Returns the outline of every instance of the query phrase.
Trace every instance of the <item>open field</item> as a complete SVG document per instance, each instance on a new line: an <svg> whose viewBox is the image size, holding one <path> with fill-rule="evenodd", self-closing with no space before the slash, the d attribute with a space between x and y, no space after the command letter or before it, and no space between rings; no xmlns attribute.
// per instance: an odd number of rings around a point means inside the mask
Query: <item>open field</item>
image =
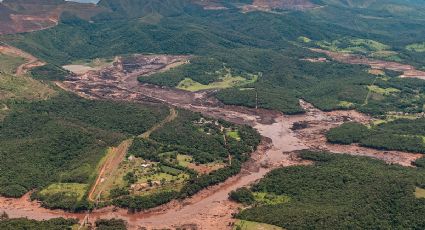
<svg viewBox="0 0 425 230"><path fill-rule="evenodd" d="M271 193L263 192L255 192L253 193L255 200L255 202L260 205L276 205L285 203L290 201L290 197L283 195L276 195Z"/></svg>
<svg viewBox="0 0 425 230"><path fill-rule="evenodd" d="M89 193L88 198L91 201L96 201L102 194L109 187L113 180L113 178L116 178L117 168L118 170L119 166L123 159L125 159L128 149L132 142L132 139L129 139L121 142L119 146L110 148L107 153L104 159L101 160L100 164L101 166L98 172L97 178L95 182L92 186Z"/></svg>
<svg viewBox="0 0 425 230"><path fill-rule="evenodd" d="M80 201L86 193L89 186L87 184L69 183L56 183L50 185L38 193L42 196L49 196L53 195L57 193L63 193L67 194L64 196L72 196L76 197L78 201Z"/></svg>
<svg viewBox="0 0 425 230"><path fill-rule="evenodd" d="M7 74L0 73L0 100L17 100L15 101L24 100L43 100L53 96L56 94L54 90L45 84L31 78L27 76L19 76L19 77Z"/></svg>
<svg viewBox="0 0 425 230"><path fill-rule="evenodd" d="M222 89L245 85L256 82L258 78L258 76L253 77L251 80L249 80L243 77L227 75L221 78L220 77L220 81L214 82L207 85L202 84L195 81L189 78L185 78L184 80L180 82L176 88L193 92L204 90L215 89Z"/></svg>
<svg viewBox="0 0 425 230"><path fill-rule="evenodd" d="M235 223L235 227L234 225L233 230L282 230L284 229L280 227L267 224L250 221L242 220L237 220Z"/></svg>
<svg viewBox="0 0 425 230"><path fill-rule="evenodd" d="M28 53L15 47L4 45L0 45L0 53L7 55L18 57L22 60L22 59L26 61L22 63L16 67L16 71L12 72L17 75L23 75L27 73L30 70L36 67L42 66L47 64L43 62L39 60L39 59Z"/></svg>
<svg viewBox="0 0 425 230"><path fill-rule="evenodd" d="M369 86L368 85L368 89L372 92L385 95L388 95L392 93L396 93L400 92L400 90L395 88L381 88L377 86L373 85Z"/></svg>
<svg viewBox="0 0 425 230"><path fill-rule="evenodd" d="M240 140L241 140L239 133L237 130L230 130L226 132L226 135L229 137L239 141Z"/></svg>
<svg viewBox="0 0 425 230"><path fill-rule="evenodd" d="M423 43L418 43L407 45L406 48L407 49L411 51L418 52L425 52L425 42Z"/></svg>
<svg viewBox="0 0 425 230"><path fill-rule="evenodd" d="M415 189L415 197L418 198L425 198L425 189L417 187Z"/></svg>
<svg viewBox="0 0 425 230"><path fill-rule="evenodd" d="M7 74L13 74L15 73L17 68L22 64L25 63L25 59L17 56L2 54L4 53L0 53L0 61L1 65L0 67L0 71Z"/></svg>

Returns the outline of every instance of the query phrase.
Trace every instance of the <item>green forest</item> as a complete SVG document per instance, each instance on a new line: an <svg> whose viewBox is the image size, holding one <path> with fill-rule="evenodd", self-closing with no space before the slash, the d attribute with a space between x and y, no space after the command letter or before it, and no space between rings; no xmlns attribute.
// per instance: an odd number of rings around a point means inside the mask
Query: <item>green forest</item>
<svg viewBox="0 0 425 230"><path fill-rule="evenodd" d="M258 204L250 206L238 214L236 218L271 224L289 229L368 229L372 226L376 229L421 229L425 227L425 223L422 217L425 213L425 199L415 197L415 187L423 188L425 184L425 172L423 168L409 168L393 165L389 165L384 162L368 158L318 152L303 152L300 156L304 159L313 161L314 165L306 166L294 166L274 170L248 191L238 191L236 198L242 201L252 201L249 194L262 192L276 196L284 196L289 197L283 203L264 205Z"/></svg>
<svg viewBox="0 0 425 230"><path fill-rule="evenodd" d="M315 6L311 9L247 7L243 4L254 4L253 0L100 0L97 6L103 9L85 18L66 10L59 15L57 25L38 31L0 35L0 45L14 46L38 58L47 64L33 68L26 74L13 74L25 59L0 53L0 196L17 199L32 191L30 199L40 201L44 208L81 212L112 205L132 212L140 212L177 200L188 198L241 172L243 166L260 143L262 137L254 128L211 118L190 111L158 104L129 102L138 92L127 92L132 95L125 102L85 99L58 88L54 83L74 79L62 66L98 59L119 60L113 57L137 54L158 55L188 55L187 63L149 75L136 76L139 83L180 90L216 97L219 109L232 105L273 110L288 115L305 114L299 100L304 100L322 111L355 110L371 117L371 124L347 122L326 132L329 143L348 145L353 144L385 151L394 150L425 154L425 80L403 77L403 72L373 69L369 66L345 64L333 60L324 54L315 52L314 48L411 65L425 72L425 4L420 0L310 0L285 2L309 2ZM232 191L228 198L244 206L234 217L238 219L270 224L288 229L425 229L425 198L420 193L425 194L425 157L412 162L412 168L393 165L374 159L322 152L302 151L299 156L313 164L274 169L254 185ZM0 229L73 229L78 221L69 219L37 221L26 219L10 219L3 214L0 218ZM125 156L114 171L122 174L110 183L100 172L111 151L114 156ZM123 220L96 220L95 227L100 230L125 230L127 225ZM92 200L89 190L98 178L104 185ZM125 153L116 155L115 147L124 141ZM211 3L219 8L212 9L204 6ZM101 80L112 81L100 73ZM168 119L176 109L177 117Z"/></svg>
<svg viewBox="0 0 425 230"><path fill-rule="evenodd" d="M385 150L397 150L410 152L425 153L424 131L425 125L425 118L419 118L417 119L399 119L373 126L369 128L362 124L356 123L346 123L336 128L330 130L326 135L329 142L341 144L347 144L358 143L362 146Z"/></svg>
<svg viewBox="0 0 425 230"><path fill-rule="evenodd" d="M9 219L5 218L7 219L1 219L0 222L0 228L6 230L22 230L33 229L54 230L58 230L71 229L74 225L78 224L78 220L69 219L65 219L61 218L48 220L44 221L39 221L31 220L23 218L19 219Z"/></svg>
<svg viewBox="0 0 425 230"><path fill-rule="evenodd" d="M306 48L315 46L298 41L301 36L315 41L351 40L356 41L367 40L397 52L399 61L422 67L425 53L405 48L412 44L423 42L422 35L424 30L417 20L423 15L415 11L417 5L410 3L391 3L397 6L402 5L412 12L408 15L402 14L398 7L392 10L371 4L366 12L359 13L358 5L349 6L329 0L318 2L327 6L322 9L307 11L289 11L282 14L273 14L262 12L241 13L235 6L235 1L223 1L230 10L220 11L212 11L204 10L198 5L179 0L172 3L150 2L117 2L103 1L99 4L110 8L113 12L95 16L91 23L68 14L62 16L60 24L50 29L23 34L1 36L0 40L9 43L36 55L50 65L36 69L33 74L40 79L63 79L64 73L59 66L78 60L111 57L115 55L140 53L179 54L190 54L195 56L190 65L186 65L166 73L140 78L144 82L173 87L186 77L190 77L197 82L206 84L217 80L217 75L211 74L225 66L239 73L262 74L256 83L224 90L217 92L217 96L223 103L279 110L291 114L303 112L298 103L298 99L302 98L325 110L355 108L370 114L382 114L390 111L415 112L422 112L424 102L423 83L418 80L390 77L377 80L377 87L386 88L396 84L400 92L387 95L376 93L369 94L368 86L372 86L377 76L367 74L367 68L363 66L353 66L336 63L310 63L301 59L309 57L322 57ZM152 11L161 19L151 22L143 17L151 18ZM120 42L116 41L115 37L121 37ZM379 21L375 18L386 18ZM49 73L48 77L42 73Z"/></svg>
<svg viewBox="0 0 425 230"><path fill-rule="evenodd" d="M90 101L65 93L61 93L57 96L43 101L18 102L9 105L11 110L0 124L1 161L0 166L1 173L0 178L0 195L18 198L30 190L48 185L54 182L73 183L90 183L94 176L94 170L100 159L105 154L106 148L115 145L128 136L141 134L167 115L167 108L160 106L142 105L129 103L125 104L121 103L101 101Z"/></svg>
<svg viewBox="0 0 425 230"><path fill-rule="evenodd" d="M7 217L7 213L3 213L2 217L0 219L0 229L5 230L57 230L74 229L79 227L78 221L74 219L70 219L58 218L47 220L39 221L27 219L26 218L10 219ZM127 230L126 224L123 220L113 219L107 220L99 219L95 221L94 226L97 230Z"/></svg>

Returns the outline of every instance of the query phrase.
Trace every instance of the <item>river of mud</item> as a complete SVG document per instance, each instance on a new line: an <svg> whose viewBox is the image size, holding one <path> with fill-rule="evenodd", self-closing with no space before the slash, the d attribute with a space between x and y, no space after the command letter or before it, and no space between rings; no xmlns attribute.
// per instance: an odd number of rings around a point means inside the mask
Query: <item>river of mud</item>
<svg viewBox="0 0 425 230"><path fill-rule="evenodd" d="M306 149L327 151L372 157L391 163L407 166L411 166L411 162L423 155L393 151L382 151L351 145L332 145L327 143L324 134L328 130L347 121L355 121L363 123L371 122L371 118L355 111L342 111L324 112L317 109L307 102L300 101L301 106L306 110L305 114L288 116L274 111L223 105L211 96L211 92L202 92L194 93L178 90L141 84L137 83L137 75L123 72L118 68L104 76L95 72L73 77L72 81L57 83L60 87L88 98L128 101L153 102L159 102L172 106L202 113L207 116L224 119L235 123L252 125L263 136L263 140L257 151L253 153L251 159L245 163L241 172L223 183L204 190L190 198L180 201L175 201L144 213L129 214L126 210L110 207L93 211L89 216L89 221L93 221L99 218L119 218L127 221L130 229L138 229L143 226L148 229L175 228L183 226L187 229L230 229L233 222L232 215L238 211L239 205L228 200L228 193L237 188L249 185L257 181L274 168L295 165L304 165L312 163L301 160L297 156L297 151ZM71 214L58 210L50 210L42 208L35 202L30 202L28 195L20 199L12 199L0 198L0 211L6 211L10 217L26 217L38 220L59 217L84 219L85 214ZM172 63L181 62L185 58L167 56ZM295 129L293 124L306 124L301 128Z"/></svg>

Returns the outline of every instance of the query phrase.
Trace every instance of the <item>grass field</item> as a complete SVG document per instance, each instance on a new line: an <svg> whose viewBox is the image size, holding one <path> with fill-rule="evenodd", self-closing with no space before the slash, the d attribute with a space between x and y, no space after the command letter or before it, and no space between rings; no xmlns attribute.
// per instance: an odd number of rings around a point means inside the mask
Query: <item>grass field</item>
<svg viewBox="0 0 425 230"><path fill-rule="evenodd" d="M271 193L261 192L256 192L254 193L253 193L256 202L265 205L275 205L285 203L289 201L290 199L289 197L282 195L276 195Z"/></svg>
<svg viewBox="0 0 425 230"><path fill-rule="evenodd" d="M324 49L338 52L357 53L375 53L380 52L383 54L384 51L388 51L390 47L386 45L376 41L368 39L348 38L341 38L343 39L334 40L330 42L328 41L319 41L315 44Z"/></svg>
<svg viewBox="0 0 425 230"><path fill-rule="evenodd" d="M415 197L418 198L425 198L425 189L417 187L415 189Z"/></svg>
<svg viewBox="0 0 425 230"><path fill-rule="evenodd" d="M421 43L416 43L408 45L406 47L407 50L417 52L425 52L425 42Z"/></svg>
<svg viewBox="0 0 425 230"><path fill-rule="evenodd" d="M283 230L283 228L277 226L266 224L250 221L241 220L237 220L233 229L234 230Z"/></svg>
<svg viewBox="0 0 425 230"><path fill-rule="evenodd" d="M20 76L18 77L7 74L0 74L0 101L3 100L42 100L54 95L55 91L46 85L38 81L26 76Z"/></svg>
<svg viewBox="0 0 425 230"><path fill-rule="evenodd" d="M255 77L251 80L238 76L226 76L219 79L222 81L220 81L214 82L207 85L202 84L192 80L193 79L187 78L186 78L182 81L181 81L177 87L179 89L185 90L189 91L194 92L202 90L215 89L222 89L249 84L254 82L257 81L257 77Z"/></svg>
<svg viewBox="0 0 425 230"><path fill-rule="evenodd" d="M238 140L238 141L242 139L241 138L238 131L236 130L230 130L226 132L226 134L227 136L232 138Z"/></svg>
<svg viewBox="0 0 425 230"><path fill-rule="evenodd" d="M89 186L88 184L68 183L56 183L50 185L46 188L40 191L40 194L44 196L50 196L54 194L60 193L64 193L68 196L78 197L78 200L81 200L87 191L87 190Z"/></svg>
<svg viewBox="0 0 425 230"><path fill-rule="evenodd" d="M181 166L186 167L192 162L193 162L193 157L188 155L180 154L178 154L177 157L178 164Z"/></svg>
<svg viewBox="0 0 425 230"><path fill-rule="evenodd" d="M249 74L245 77L241 76L234 76L232 73L232 69L225 67L219 70L214 73L220 75L219 80L206 85L195 81L189 77L187 77L178 84L176 88L180 89L194 92L202 90L215 89L222 89L246 85L251 83L255 83L258 79L258 75Z"/></svg>
<svg viewBox="0 0 425 230"><path fill-rule="evenodd" d="M24 58L16 56L8 55L0 53L0 64L1 62L0 68L0 72L3 72L9 74L14 74L18 66L25 63L26 61Z"/></svg>
<svg viewBox="0 0 425 230"><path fill-rule="evenodd" d="M395 88L381 88L377 86L373 85L369 86L368 87L368 88L371 92L380 94L385 95L389 95L393 93L397 93L401 91L400 90Z"/></svg>
<svg viewBox="0 0 425 230"><path fill-rule="evenodd" d="M354 103L353 103L346 101L340 101L338 105L340 108L347 109L352 108L354 107Z"/></svg>

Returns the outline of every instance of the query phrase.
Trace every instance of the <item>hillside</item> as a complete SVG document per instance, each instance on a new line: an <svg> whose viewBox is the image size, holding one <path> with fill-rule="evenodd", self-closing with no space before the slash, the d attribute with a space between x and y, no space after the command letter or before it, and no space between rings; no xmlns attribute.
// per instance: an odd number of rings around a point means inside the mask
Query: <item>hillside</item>
<svg viewBox="0 0 425 230"><path fill-rule="evenodd" d="M95 15L106 10L91 4L83 4L71 2L66 2L63 0L51 0L37 1L39 0L22 1L6 0L0 3L0 18L2 19L0 22L0 34L8 34L34 31L49 28L57 25L60 18L63 13L67 13L88 20Z"/></svg>
<svg viewBox="0 0 425 230"><path fill-rule="evenodd" d="M124 219L129 229L256 229L296 229L313 228L334 229L378 227L384 229L423 228L424 222L419 217L423 214L425 134L425 2L417 0L101 0L96 5L89 1L39 0L4 0L0 6L0 147L0 208L15 217L28 217L39 220L62 217L84 219L86 210L90 212L89 222L114 216ZM0 226L51 224L11 219Z"/></svg>

